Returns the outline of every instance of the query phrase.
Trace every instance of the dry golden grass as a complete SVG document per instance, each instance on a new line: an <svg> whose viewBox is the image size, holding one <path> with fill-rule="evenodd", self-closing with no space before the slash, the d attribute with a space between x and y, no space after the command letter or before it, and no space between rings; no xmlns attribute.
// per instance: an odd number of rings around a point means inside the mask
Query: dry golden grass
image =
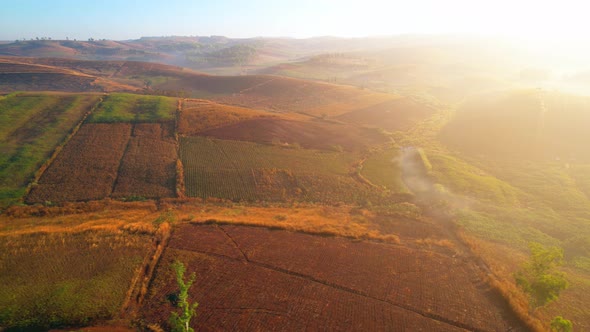
<svg viewBox="0 0 590 332"><path fill-rule="evenodd" d="M234 106L219 104L208 100L198 99L188 99L183 102L182 109L179 116L178 129L180 134L187 135L194 135L205 130L212 129L232 124L246 120L255 118L270 117L277 117L279 115L264 111Z"/></svg>
<svg viewBox="0 0 590 332"><path fill-rule="evenodd" d="M524 324L532 331L545 331L549 329L547 325L542 322L549 322L550 318L545 316L538 311L531 310L527 296L515 283L513 275L520 265L526 258L523 254L517 251L500 244L487 241L476 238L462 231L458 231L458 235L461 239L471 250L472 254L484 261L491 271L488 275L481 277L505 299L511 309Z"/></svg>
<svg viewBox="0 0 590 332"><path fill-rule="evenodd" d="M437 246L442 248L446 248L454 251L456 248L456 244L451 241L447 239L439 239L426 238L422 239L418 239L414 241L416 244L430 248L434 247L432 246Z"/></svg>
<svg viewBox="0 0 590 332"><path fill-rule="evenodd" d="M76 233L91 230L99 230L119 232L142 233L151 233L155 231L151 223L160 215L154 202L143 202L125 203L108 200L100 202L76 203L67 204L63 207L15 207L11 210L12 214L5 214L0 217L0 236L12 236L36 233Z"/></svg>
<svg viewBox="0 0 590 332"><path fill-rule="evenodd" d="M370 227L370 212L366 211L366 217L360 217L355 213L351 213L352 207L348 206L330 207L320 206L268 207L240 206L224 206L207 204L194 203L181 205L175 212L178 220L187 221L195 223L204 223L214 221L218 222L245 225L261 226L315 234L339 236L357 239L366 239L396 243L400 243L399 237L394 234L383 234Z"/></svg>

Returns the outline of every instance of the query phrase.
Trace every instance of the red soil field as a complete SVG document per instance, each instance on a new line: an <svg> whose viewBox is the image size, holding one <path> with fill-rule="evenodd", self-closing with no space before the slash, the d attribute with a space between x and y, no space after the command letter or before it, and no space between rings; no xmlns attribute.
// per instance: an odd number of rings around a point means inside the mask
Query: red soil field
<svg viewBox="0 0 590 332"><path fill-rule="evenodd" d="M0 57L0 92L27 91L57 91L80 92L98 91L102 92L107 91L134 91L139 88L122 83L115 82L109 79L111 73L102 70L102 67L109 68L111 67L109 62L94 62L97 67L92 70L78 71L74 64L84 64L92 66L83 61L78 61L63 59L55 59L49 58L45 59L6 57Z"/></svg>
<svg viewBox="0 0 590 332"><path fill-rule="evenodd" d="M34 203L95 200L108 197L121 198L136 196L150 198L175 196L176 168L176 149L172 123L152 124L134 124L118 123L114 124L85 124L64 148L31 191L26 199L27 203Z"/></svg>
<svg viewBox="0 0 590 332"><path fill-rule="evenodd" d="M244 121L218 128L201 132L197 135L213 137L221 139L250 141L260 143L270 143L275 140L290 144L297 143L306 148L333 150L335 146L339 146L348 151L358 151L368 147L387 142L388 138L373 130L325 121L296 121L273 118L259 118Z"/></svg>
<svg viewBox="0 0 590 332"><path fill-rule="evenodd" d="M347 122L361 125L365 125L377 127L385 129L389 131L409 129L415 123L431 115L436 111L432 108L406 98L398 98L343 114L336 117L336 119Z"/></svg>
<svg viewBox="0 0 590 332"><path fill-rule="evenodd" d="M271 113L262 111L239 107L220 104L206 100L198 99L190 99L183 102L182 112L180 113L178 125L179 134L188 135L196 135L200 132L206 130L225 126L249 119L255 118L276 116Z"/></svg>
<svg viewBox="0 0 590 332"><path fill-rule="evenodd" d="M78 201L100 199L110 196L117 174L120 162L131 134L132 124L118 123L120 124L84 124L78 132L68 143L40 179L38 185L33 187L26 199L27 203Z"/></svg>
<svg viewBox="0 0 590 332"><path fill-rule="evenodd" d="M118 177L115 184L112 196L116 198L134 196L140 196L148 198L163 197L175 197L176 167L176 161L177 157L175 144L173 123L144 123L135 125L120 167Z"/></svg>
<svg viewBox="0 0 590 332"><path fill-rule="evenodd" d="M196 282L190 292L190 298L198 302L197 316L191 323L196 330L208 331L219 330L350 330L361 331L384 330L433 331L505 331L511 328L502 308L489 297L478 280L476 271L463 259L405 247L331 237L324 237L254 227L186 224L177 228L163 257L143 309L144 320L164 325L174 307L165 298L178 290L170 266L176 258L188 265L187 272L197 274Z"/></svg>

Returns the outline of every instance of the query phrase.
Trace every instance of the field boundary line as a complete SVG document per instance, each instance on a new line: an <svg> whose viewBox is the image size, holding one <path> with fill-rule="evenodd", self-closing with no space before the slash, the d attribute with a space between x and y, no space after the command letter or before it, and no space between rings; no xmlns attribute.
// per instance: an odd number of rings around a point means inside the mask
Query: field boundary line
<svg viewBox="0 0 590 332"><path fill-rule="evenodd" d="M85 122L88 117L93 113L104 100L104 97L108 95L104 93L103 97L100 97L97 103L90 108L82 117L80 121L74 126L69 134L65 137L61 143L56 146L51 155L39 168L34 174L33 178L28 184L23 195L20 200L24 201L29 194L33 187L38 182L45 172L57 158L63 149L69 142L77 133Z"/></svg>
<svg viewBox="0 0 590 332"><path fill-rule="evenodd" d="M237 242L231 237L222 226L218 225L215 226L222 231L232 242L242 255L245 261L245 262L249 263L251 262L250 260L245 253L241 248Z"/></svg>
<svg viewBox="0 0 590 332"><path fill-rule="evenodd" d="M131 123L131 128L130 132L129 137L122 155L119 161L119 164L117 168L117 174L112 186L111 191L111 192L108 196L108 197L112 197L114 193L118 183L123 166L123 162L130 148L130 147L135 129L136 125L135 123Z"/></svg>
<svg viewBox="0 0 590 332"><path fill-rule="evenodd" d="M167 246L171 236L171 226L165 221L158 229L153 239L153 251L148 252L147 258L142 264L136 277L137 279L132 285L127 294L128 295L120 311L120 318L126 318L135 319L140 310L153 278L154 273L162 255Z"/></svg>
<svg viewBox="0 0 590 332"><path fill-rule="evenodd" d="M467 324L447 318L437 314L425 312L411 306L372 296L362 291L315 278L315 277L281 268L268 264L256 261L248 260L246 263L262 268L303 279L328 287L352 294L370 299L396 307L403 310L411 312L429 319L467 330L477 332L487 332L490 330L487 330L471 326ZM195 250L176 248L171 248L171 249L198 253L209 256L219 257L235 261L243 262L242 260L221 254Z"/></svg>

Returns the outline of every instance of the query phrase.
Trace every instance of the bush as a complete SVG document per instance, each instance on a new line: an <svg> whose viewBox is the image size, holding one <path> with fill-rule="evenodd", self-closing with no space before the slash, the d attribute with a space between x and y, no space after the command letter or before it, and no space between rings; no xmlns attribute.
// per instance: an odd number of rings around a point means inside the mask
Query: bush
<svg viewBox="0 0 590 332"><path fill-rule="evenodd" d="M572 322L560 316L556 316L550 323L551 331L562 332L572 332L573 330L573 326Z"/></svg>
<svg viewBox="0 0 590 332"><path fill-rule="evenodd" d="M530 260L523 265L522 269L515 274L516 283L530 296L533 307L537 307L542 306L557 299L561 291L567 288L568 284L565 277L565 273L557 271L557 267L562 265L563 261L563 250L558 247L554 247L546 248L540 244L534 242L529 244L531 255Z"/></svg>
<svg viewBox="0 0 590 332"><path fill-rule="evenodd" d="M173 332L194 332L194 330L189 326L191 318L196 314L196 308L198 305L197 301L192 304L188 301L188 292L196 278L195 274L193 272L185 283L184 274L187 268L181 262L177 261L172 264L172 267L176 274L176 278L179 289L177 300L177 306L182 310L180 315L176 312L172 312L169 321Z"/></svg>

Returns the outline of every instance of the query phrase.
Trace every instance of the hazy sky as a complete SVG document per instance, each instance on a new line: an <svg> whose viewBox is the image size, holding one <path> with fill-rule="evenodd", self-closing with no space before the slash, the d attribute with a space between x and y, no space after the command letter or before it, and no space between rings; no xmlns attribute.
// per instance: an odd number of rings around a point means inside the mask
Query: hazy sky
<svg viewBox="0 0 590 332"><path fill-rule="evenodd" d="M270 0L163 0L0 0L0 40L11 40L46 36L54 39L77 38L135 39L144 36L195 35L222 35L231 37L280 36L298 37L325 36L359 37L363 36L404 34L408 33L443 34L449 33L526 36L539 39L549 37L559 38L565 35L579 37L588 33L590 26L586 17L589 9L584 1L504 0L487 1L469 0L356 0L296 0L292 1Z"/></svg>

